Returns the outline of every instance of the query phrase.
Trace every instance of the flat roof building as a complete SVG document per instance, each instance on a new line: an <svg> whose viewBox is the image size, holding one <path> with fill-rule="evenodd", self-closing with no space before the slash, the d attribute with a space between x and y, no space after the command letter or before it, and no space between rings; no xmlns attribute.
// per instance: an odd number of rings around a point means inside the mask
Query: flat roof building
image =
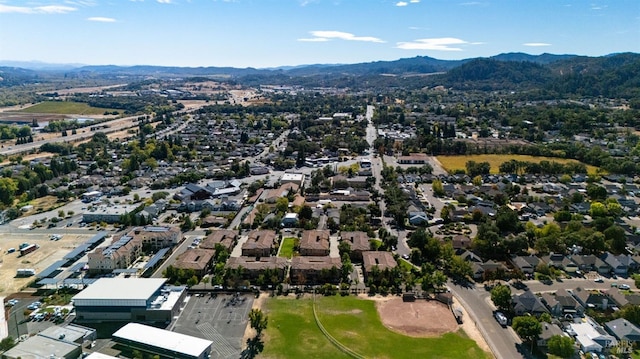
<svg viewBox="0 0 640 359"><path fill-rule="evenodd" d="M282 184L287 183L294 183L300 186L302 186L304 182L305 176L304 174L298 173L284 173L281 178L280 181Z"/></svg>
<svg viewBox="0 0 640 359"><path fill-rule="evenodd" d="M37 359L63 358L76 359L80 357L82 353L82 346L85 341L92 341L96 339L96 330L72 324L63 326L55 326L48 328L37 334L28 338L2 354L3 358L15 359L19 358L26 359L30 358Z"/></svg>
<svg viewBox="0 0 640 359"><path fill-rule="evenodd" d="M152 355L160 355L160 357L167 357L181 359L209 359L211 352L212 341L207 340L158 328L137 323L129 323L114 333L113 337L115 341L132 349L136 349Z"/></svg>
<svg viewBox="0 0 640 359"><path fill-rule="evenodd" d="M178 313L180 305L186 295L186 287L165 286L166 279L162 278L101 278L73 297L76 314L76 321L81 322L135 321L146 322L157 322L162 323L170 321Z"/></svg>

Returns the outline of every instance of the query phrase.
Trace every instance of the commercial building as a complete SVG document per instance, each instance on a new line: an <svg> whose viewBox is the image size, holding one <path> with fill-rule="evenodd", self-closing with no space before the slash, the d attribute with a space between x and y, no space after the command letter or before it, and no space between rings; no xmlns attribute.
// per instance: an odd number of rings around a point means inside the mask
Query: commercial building
<svg viewBox="0 0 640 359"><path fill-rule="evenodd" d="M67 325L65 326L56 326L48 328L37 334L28 338L2 354L3 358L13 359L22 358L39 358L46 359L51 358L78 359L82 354L82 347L85 341L92 341L96 339L96 330L76 325Z"/></svg>
<svg viewBox="0 0 640 359"><path fill-rule="evenodd" d="M136 205L109 205L111 206L102 205L98 206L98 207L83 213L83 222L88 223L98 222L113 223L119 223L122 216L128 213L132 213L137 207Z"/></svg>
<svg viewBox="0 0 640 359"><path fill-rule="evenodd" d="M117 331L113 335L113 340L122 345L137 350L147 354L179 359L209 359L211 352L211 347L213 342L203 339L191 336L157 328L137 323L129 323Z"/></svg>
<svg viewBox="0 0 640 359"><path fill-rule="evenodd" d="M186 295L186 287L180 286L165 286L166 279L160 278L101 278L73 297L77 322L90 322L129 321L167 323L179 313L180 306Z"/></svg>

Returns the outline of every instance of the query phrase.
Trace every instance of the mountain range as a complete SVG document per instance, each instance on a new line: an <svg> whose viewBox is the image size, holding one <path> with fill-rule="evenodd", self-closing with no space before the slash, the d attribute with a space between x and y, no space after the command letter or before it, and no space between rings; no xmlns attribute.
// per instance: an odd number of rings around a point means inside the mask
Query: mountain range
<svg viewBox="0 0 640 359"><path fill-rule="evenodd" d="M541 89L561 93L573 93L598 96L623 96L640 97L640 53L622 53L596 57L546 54L534 55L523 53L505 53L487 58L476 58L460 60L441 60L425 56L419 56L391 61L380 61L354 64L310 65L264 69L223 67L175 67L139 65L126 67L111 65L90 66L58 65L39 63L28 63L23 66L0 67L0 87L42 81L48 78L62 75L66 78L128 78L199 77L222 77L249 85L269 83L309 86L367 87L404 87L408 88L441 85L452 88L488 90L505 89L520 90ZM0 66L7 63L0 61Z"/></svg>

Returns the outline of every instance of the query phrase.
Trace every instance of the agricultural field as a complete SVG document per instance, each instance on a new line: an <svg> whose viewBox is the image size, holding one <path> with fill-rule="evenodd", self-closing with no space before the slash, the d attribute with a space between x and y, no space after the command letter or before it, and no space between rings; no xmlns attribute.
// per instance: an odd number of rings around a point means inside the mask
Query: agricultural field
<svg viewBox="0 0 640 359"><path fill-rule="evenodd" d="M294 253L294 247L296 238L291 237L283 238L280 248L279 256L282 257L288 258L292 258L292 257Z"/></svg>
<svg viewBox="0 0 640 359"><path fill-rule="evenodd" d="M434 337L412 337L403 335L388 329L383 325L377 310L375 301L353 297L329 296L331 297L317 297L316 307L320 321L332 337L351 350L367 358L488 358L489 354L485 352L461 330ZM313 313L313 301L309 296L298 299L291 297L270 298L265 304L263 310L269 317L268 327L264 333L265 348L261 356L267 358L349 358L349 356L337 349L323 334L315 323Z"/></svg>
<svg viewBox="0 0 640 359"><path fill-rule="evenodd" d="M503 163L513 160L538 163L542 161L556 162L564 164L567 163L578 163L579 161L571 159L566 159L540 156L520 155L487 154L485 155L472 155L450 156L437 156L437 160L441 163L443 167L447 172L452 173L457 170L465 170L467 161L484 162L488 162L491 167L490 171L493 175L499 173L499 166ZM586 165L588 174L594 174L598 173L598 168L590 165Z"/></svg>
<svg viewBox="0 0 640 359"><path fill-rule="evenodd" d="M85 103L65 101L46 101L20 110L17 112L30 113L44 113L63 114L86 115L103 115L106 111L110 112L115 111L121 112L121 110L92 107Z"/></svg>

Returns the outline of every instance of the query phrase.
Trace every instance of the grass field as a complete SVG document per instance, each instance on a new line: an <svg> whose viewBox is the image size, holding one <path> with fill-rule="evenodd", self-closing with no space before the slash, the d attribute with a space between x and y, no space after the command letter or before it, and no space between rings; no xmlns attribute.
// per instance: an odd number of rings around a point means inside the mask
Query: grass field
<svg viewBox="0 0 640 359"><path fill-rule="evenodd" d="M41 113L64 114L94 115L103 115L106 110L110 112L115 111L121 112L121 110L100 108L92 107L85 103L62 101L46 101L21 110L18 112L31 113Z"/></svg>
<svg viewBox="0 0 640 359"><path fill-rule="evenodd" d="M282 240L281 246L279 254L280 257L291 258L293 258L292 257L294 253L294 246L296 238L291 237L287 237Z"/></svg>
<svg viewBox="0 0 640 359"><path fill-rule="evenodd" d="M488 358L489 356L478 347L475 342L469 339L462 333L450 333L438 338L416 338L400 335L385 328L380 321L373 301L350 297L332 296L334 297L318 297L317 306L319 318L327 331L342 344L359 354L369 358ZM267 358L316 358L321 359L350 358L331 344L317 327L313 317L312 299L276 298L268 299L264 309L269 318L268 327L265 332L265 349L261 356Z"/></svg>
<svg viewBox="0 0 640 359"><path fill-rule="evenodd" d="M438 161L441 163L445 170L451 173L457 170L466 170L466 164L468 161L483 162L488 162L491 166L490 171L493 175L499 173L499 166L503 163L512 160L540 163L538 162L545 161L561 163L580 162L575 160L539 156L519 155L510 155L488 154L486 155L452 156L437 156ZM590 165L586 165L589 174L596 174L598 169L598 168Z"/></svg>

